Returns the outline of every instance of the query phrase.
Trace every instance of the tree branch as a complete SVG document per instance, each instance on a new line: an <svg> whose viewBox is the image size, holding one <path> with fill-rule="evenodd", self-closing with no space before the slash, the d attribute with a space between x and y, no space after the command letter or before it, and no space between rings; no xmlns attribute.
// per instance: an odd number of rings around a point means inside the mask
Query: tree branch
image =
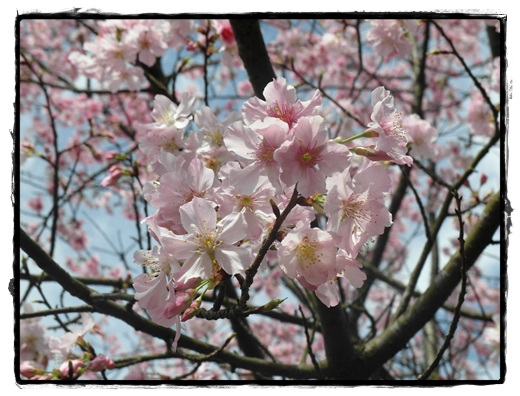
<svg viewBox="0 0 520 396"><path fill-rule="evenodd" d="M238 47L239 54L243 62L253 88L255 95L264 100L263 91L266 85L276 78L276 76L270 60L260 28L259 20L253 19L231 19L230 21Z"/></svg>
<svg viewBox="0 0 520 396"><path fill-rule="evenodd" d="M125 307L112 301L94 298L98 293L74 278L54 261L24 230L20 228L19 241L19 247L33 259L38 266L61 285L64 290L93 307L96 311L121 320L136 330L145 333L163 340L170 345L175 337L176 332L169 328L164 327L144 318L133 311L130 306ZM285 376L291 378L308 379L316 377L315 367L311 365L288 365L275 363L254 358L244 357L228 351L220 351L212 360L224 362L236 368L241 368L269 376ZM179 348L186 348L205 355L209 355L220 348L186 336L181 334L178 344ZM327 369L326 364L321 363L322 371Z"/></svg>
<svg viewBox="0 0 520 396"><path fill-rule="evenodd" d="M461 280L461 272L462 258L460 252L456 252L428 288L412 307L408 309L397 319L380 335L367 343L360 357L361 371L366 375L379 367L403 348L406 344L433 316L451 294ZM501 205L500 191L493 195L477 223L467 237L465 242L466 266L466 271L474 264L479 256L490 243L495 232L503 220L500 213Z"/></svg>

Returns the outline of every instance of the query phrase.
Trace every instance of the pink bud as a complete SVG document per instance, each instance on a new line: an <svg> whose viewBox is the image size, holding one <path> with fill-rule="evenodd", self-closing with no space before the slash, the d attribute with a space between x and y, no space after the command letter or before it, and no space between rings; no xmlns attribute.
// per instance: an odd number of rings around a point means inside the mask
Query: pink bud
<svg viewBox="0 0 520 396"><path fill-rule="evenodd" d="M98 354L90 363L88 367L89 370L97 372L97 371L101 371L106 369L110 369L114 367L114 361L102 354Z"/></svg>
<svg viewBox="0 0 520 396"><path fill-rule="evenodd" d="M39 369L32 365L32 363L28 361L26 361L21 363L20 367L20 371L21 375L30 379L34 379L33 378L36 374L40 374L44 372L40 369Z"/></svg>
<svg viewBox="0 0 520 396"><path fill-rule="evenodd" d="M41 375L36 375L30 379L35 380L40 380L45 381L43 380L48 380L52 379L52 375L50 374L45 374Z"/></svg>
<svg viewBox="0 0 520 396"><path fill-rule="evenodd" d="M481 176L480 180L480 184L482 185L485 184L488 178L486 174L483 173Z"/></svg>
<svg viewBox="0 0 520 396"><path fill-rule="evenodd" d="M226 21L227 23L223 22L219 28L218 31L221 37L223 42L227 45L229 45L234 44L235 40L234 34L232 29L230 23Z"/></svg>
<svg viewBox="0 0 520 396"><path fill-rule="evenodd" d="M195 289L190 289L186 291L182 291L178 293L174 296L173 301L167 303L163 311L163 316L169 319L177 315L180 315L184 310L188 308L191 302L197 293Z"/></svg>
<svg viewBox="0 0 520 396"><path fill-rule="evenodd" d="M112 150L110 151L109 151L105 153L105 157L107 160L111 160L115 158L118 154L116 151Z"/></svg>
<svg viewBox="0 0 520 396"><path fill-rule="evenodd" d="M189 307L185 310L181 318L181 321L184 322L190 319L196 315L199 310L201 303L201 299L196 299L198 300L193 301Z"/></svg>
<svg viewBox="0 0 520 396"><path fill-rule="evenodd" d="M105 187L112 186L116 183L119 178L124 174L123 170L118 167L118 164L111 166L108 171L110 173L101 181L101 186Z"/></svg>
<svg viewBox="0 0 520 396"><path fill-rule="evenodd" d="M76 359L72 359L74 360L67 360L60 366L59 371L62 374L63 378L69 378L70 374L70 370L69 363L70 362L72 366L72 376L76 376L80 368L82 368L84 363L82 360Z"/></svg>
<svg viewBox="0 0 520 396"><path fill-rule="evenodd" d="M175 285L175 290L178 291L185 291L189 289L193 289L200 285L201 281L201 278L197 277L195 278L191 278L189 279L185 282L176 282Z"/></svg>

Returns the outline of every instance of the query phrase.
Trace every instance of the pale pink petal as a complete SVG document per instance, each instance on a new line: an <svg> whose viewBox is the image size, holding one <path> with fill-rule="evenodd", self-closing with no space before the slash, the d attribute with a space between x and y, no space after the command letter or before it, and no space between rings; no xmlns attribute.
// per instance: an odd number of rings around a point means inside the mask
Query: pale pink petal
<svg viewBox="0 0 520 396"><path fill-rule="evenodd" d="M174 275L175 279L179 282L183 283L189 281L190 279L199 277L203 279L208 279L211 275L212 269L212 265L211 260L207 254L194 254L186 260L183 264L180 271Z"/></svg>
<svg viewBox="0 0 520 396"><path fill-rule="evenodd" d="M244 217L242 213L231 213L222 219L218 224L219 229L221 229L218 239L227 245L231 245L247 237L247 225L245 221Z"/></svg>
<svg viewBox="0 0 520 396"><path fill-rule="evenodd" d="M172 234L163 237L161 241L164 251L168 253L178 260L184 260L191 256L193 251L197 249L197 246L190 234L184 235L178 235Z"/></svg>
<svg viewBox="0 0 520 396"><path fill-rule="evenodd" d="M250 264L251 262L251 257L247 249L243 247L231 246L219 246L215 251L215 257L218 263L226 273L230 275L243 274Z"/></svg>
<svg viewBox="0 0 520 396"><path fill-rule="evenodd" d="M195 197L188 203L183 205L179 208L181 219L181 223L187 232L202 232L205 230L214 230L216 225L217 215L215 209L216 204L199 197Z"/></svg>
<svg viewBox="0 0 520 396"><path fill-rule="evenodd" d="M328 282L323 284L319 286L315 292L316 295L320 300L323 304L330 308L339 304L340 300L339 288L338 287L337 282L333 281L334 282Z"/></svg>
<svg viewBox="0 0 520 396"><path fill-rule="evenodd" d="M244 159L252 161L256 159L256 154L257 147L261 144L262 138L258 133L245 126L241 122L237 122L228 127L224 134L224 143L228 150L235 153L235 154Z"/></svg>

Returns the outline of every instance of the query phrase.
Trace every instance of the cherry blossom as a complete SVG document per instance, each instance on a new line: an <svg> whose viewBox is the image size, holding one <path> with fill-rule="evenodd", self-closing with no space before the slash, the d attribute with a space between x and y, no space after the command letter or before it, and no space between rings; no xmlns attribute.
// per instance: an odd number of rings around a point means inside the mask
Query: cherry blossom
<svg viewBox="0 0 520 396"><path fill-rule="evenodd" d="M195 196L192 201L180 207L181 223L188 234L180 235L171 233L162 235L161 240L166 251L171 253L178 260L183 260L181 271L174 276L177 281L184 282L196 277L207 279L215 272L221 268L227 273L231 275L245 272L245 267L250 261L249 251L243 247L236 246L235 243L247 237L246 223L242 213L228 215L217 222L217 214L214 208L216 204Z"/></svg>
<svg viewBox="0 0 520 396"><path fill-rule="evenodd" d="M322 101L319 91L315 91L313 97L308 101L303 102L297 99L295 87L287 84L286 78L279 77L266 86L263 92L266 101L264 101L256 97L248 100L242 107L242 111L246 125L250 125L259 120L264 121L266 117L270 117L277 118L285 122L290 128L302 117L316 114Z"/></svg>
<svg viewBox="0 0 520 396"><path fill-rule="evenodd" d="M151 113L152 118L155 120L154 126L158 128L169 127L174 127L178 129L182 129L189 123L192 118L193 109L196 101L196 98L186 93L182 96L181 103L177 106L170 99L163 95L156 95L154 99L154 107Z"/></svg>
<svg viewBox="0 0 520 396"><path fill-rule="evenodd" d="M298 191L306 197L326 192L325 178L333 173L345 168L349 164L350 154L345 146L329 141L323 119L319 116L302 118L294 127L291 139L286 141L274 152L273 157L281 166L282 170L281 179L287 186L292 186L298 183Z"/></svg>
<svg viewBox="0 0 520 396"><path fill-rule="evenodd" d="M235 168L231 168L222 183L221 190L215 194L215 199L219 206L219 214L225 215L234 212L242 212L248 228L247 234L253 239L257 239L262 235L265 218L272 214L272 209L270 200L275 197L275 190L267 178L268 177L258 174L254 175L242 169Z"/></svg>
<svg viewBox="0 0 520 396"><path fill-rule="evenodd" d="M87 333L93 329L95 325L94 317L89 313L81 313L82 325L82 329L77 328L73 331L66 332L59 338L52 337L49 341L48 345L52 354L57 361L62 362L67 359L71 351L79 340Z"/></svg>
<svg viewBox="0 0 520 396"><path fill-rule="evenodd" d="M333 175L328 181L330 188L325 200L324 208L329 217L328 222L328 230L332 232L341 247L354 257L363 244L370 238L383 233L384 229L392 224L390 213L384 204L384 198L390 188L390 180L383 167L373 164L369 164L352 177L350 168L346 168L343 172Z"/></svg>
<svg viewBox="0 0 520 396"><path fill-rule="evenodd" d="M375 51L386 60L393 56L403 57L410 54L412 47L412 42L410 37L415 31L417 27L417 22L413 20L389 20L380 19L370 21L370 30L367 35L368 42L373 45Z"/></svg>
<svg viewBox="0 0 520 396"><path fill-rule="evenodd" d="M307 225L301 223L295 230L291 232L284 238L278 251L279 263L280 266L288 277L298 280L306 289L315 290L319 286L333 279L338 272L336 265L336 249L331 235L317 228L311 228Z"/></svg>
<svg viewBox="0 0 520 396"><path fill-rule="evenodd" d="M286 123L277 119L269 119L264 122L260 121L256 121L250 128L239 122L234 123L229 126L224 136L224 143L227 149L237 155L240 161L245 165L244 172L253 175L258 173L266 175L271 183L277 190L278 194L282 189L282 184L280 180L280 165L274 158L274 153L282 144L286 140L289 130Z"/></svg>
<svg viewBox="0 0 520 396"><path fill-rule="evenodd" d="M371 131L375 131L378 135L377 143L374 148L375 156L368 156L369 159L380 160L386 158L398 164L411 166L413 162L412 158L406 154L407 150L408 137L406 131L402 128L401 113L396 112L394 102L394 97L383 87L378 87L372 92L371 101L373 109L371 116L371 122L367 125Z"/></svg>
<svg viewBox="0 0 520 396"><path fill-rule="evenodd" d="M102 354L99 354L91 361L88 367L88 370L96 372L97 371L102 371L108 369L110 369L114 367L114 361L106 356Z"/></svg>
<svg viewBox="0 0 520 396"><path fill-rule="evenodd" d="M151 182L148 186L148 194L147 199L153 207L158 210L153 214L162 226L167 226L173 231L177 233L183 233L179 208L186 203L190 202L194 197L204 197L208 195L215 182L215 176L214 171L205 167L201 159L195 158L189 162L185 161L183 157L172 157L167 154L162 154L162 163L167 164L168 171L161 176L159 182Z"/></svg>
<svg viewBox="0 0 520 396"><path fill-rule="evenodd" d="M422 119L416 114L412 114L404 117L402 124L408 135L412 147L411 152L414 157L420 158L420 157L434 160L438 154L438 150L436 146L436 142L438 134L437 130L427 121Z"/></svg>
<svg viewBox="0 0 520 396"><path fill-rule="evenodd" d="M492 136L495 130L494 126L492 122L492 114L487 104L480 93L474 93L471 97L471 99L468 110L467 118L472 130L476 135L480 135L489 137Z"/></svg>

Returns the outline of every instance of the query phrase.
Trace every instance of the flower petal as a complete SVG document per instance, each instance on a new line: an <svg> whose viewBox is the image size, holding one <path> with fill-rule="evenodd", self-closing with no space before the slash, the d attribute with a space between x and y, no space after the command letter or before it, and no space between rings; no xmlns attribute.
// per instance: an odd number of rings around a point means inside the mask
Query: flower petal
<svg viewBox="0 0 520 396"><path fill-rule="evenodd" d="M226 216L219 222L217 226L221 231L218 238L220 241L227 245L231 245L247 237L247 225L242 212L236 213L236 212L230 214Z"/></svg>
<svg viewBox="0 0 520 396"><path fill-rule="evenodd" d="M233 246L220 246L215 251L215 257L218 263L224 270L224 271L230 275L234 275L239 273L243 274L250 263L251 259L248 249L243 247Z"/></svg>
<svg viewBox="0 0 520 396"><path fill-rule="evenodd" d="M202 232L205 230L215 230L217 215L214 208L217 204L195 196L189 203L182 205L179 209L181 218L181 222L184 228L188 233L197 232Z"/></svg>

